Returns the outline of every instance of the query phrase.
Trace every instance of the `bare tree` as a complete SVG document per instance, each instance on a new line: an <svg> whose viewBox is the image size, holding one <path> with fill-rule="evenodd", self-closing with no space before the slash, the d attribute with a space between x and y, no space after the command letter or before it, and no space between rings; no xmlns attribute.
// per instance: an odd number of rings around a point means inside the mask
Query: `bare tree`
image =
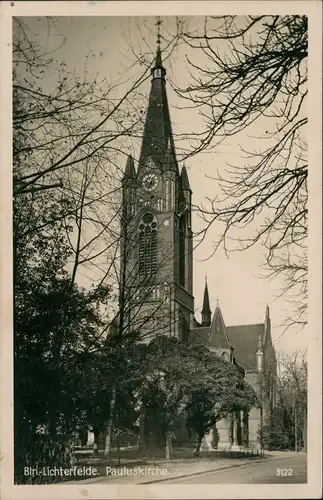
<svg viewBox="0 0 323 500"><path fill-rule="evenodd" d="M186 57L191 81L186 87L173 85L182 102L181 107L195 108L204 122L204 128L200 133L188 130L184 137L192 139L194 145L183 153L185 157L204 152L216 152L220 144L235 136L244 144L251 143L251 147L241 147L241 160L219 172L214 168L209 174L220 186L222 194L200 207L200 212L205 222L204 236L211 224L217 224L222 235L215 243L215 251L221 244L226 251L247 249L259 242L267 249L265 268L271 277L283 276L286 284L281 294L292 292L297 317L289 318L290 322L306 323L307 282L307 261L306 250L307 228L307 148L306 133L307 117L306 113L307 85L307 47L308 25L306 16L223 16L205 18L203 29L185 29L180 38L186 45Z"/></svg>
<svg viewBox="0 0 323 500"><path fill-rule="evenodd" d="M25 263L32 269L35 264L30 259L38 258L45 247L49 261L57 259L60 265L69 259L68 269L57 271L69 277L70 294L80 282L80 276L90 272L87 280L95 284L86 297L100 307L105 293L109 309L100 311L101 320L89 342L78 339L72 350L73 362L77 364L81 357L102 348L102 340L117 328L119 338L117 343L116 364L107 434L110 440L114 412L115 396L123 367L122 360L124 344L129 341L129 316L131 312L131 329L137 340L156 332L162 326L156 322L156 314L169 300L169 295L158 286L158 295L144 316L141 311L151 299L157 286L156 282L147 283L147 276L142 276L135 264L133 272L123 272L122 266L137 249L137 229L124 220L121 179L123 175L124 151L131 143L132 138L141 134L142 120L141 105L145 99L136 90L149 74L149 68L144 69L135 83L123 81L108 85L106 81L86 75L84 80L68 71L63 61L57 69L51 57L43 48L23 20L15 19L13 52L14 64L13 84L14 90L14 112L13 116L15 252L26 251ZM66 318L61 318L60 334L55 338L55 368L60 367L66 361L61 352L66 352L63 333ZM56 72L49 85L45 73L52 71ZM116 100L116 93L122 85L127 87ZM55 249L64 249L64 255L56 256ZM120 299L111 305L111 293ZM41 269L44 274L48 268L43 261ZM55 25L55 20L47 19L50 26ZM163 263L159 261L156 265L155 272ZM56 414L52 427L56 428ZM40 288L43 279L39 276ZM133 308L134 298L138 303ZM26 296L30 291L24 290ZM61 247L54 244L58 241Z"/></svg>
<svg viewBox="0 0 323 500"><path fill-rule="evenodd" d="M281 353L278 357L279 375L278 379L280 396L286 406L289 405L292 412L295 447L296 452L301 445L307 450L307 360L306 351L297 350L290 355L283 354Z"/></svg>
<svg viewBox="0 0 323 500"><path fill-rule="evenodd" d="M266 415L263 431L263 438L268 449L294 449L297 451L302 448L307 452L307 360L306 351L296 350L290 356L283 353L278 353L277 362L278 371L275 380L275 391L274 404L271 409ZM264 381L264 390L269 390L271 381L267 377Z"/></svg>

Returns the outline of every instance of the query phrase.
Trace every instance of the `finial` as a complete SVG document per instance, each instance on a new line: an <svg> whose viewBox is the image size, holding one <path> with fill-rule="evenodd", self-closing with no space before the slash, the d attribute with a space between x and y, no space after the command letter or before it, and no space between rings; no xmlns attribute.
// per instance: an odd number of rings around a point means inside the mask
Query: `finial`
<svg viewBox="0 0 323 500"><path fill-rule="evenodd" d="M219 299L217 297L216 301L217 299L217 308L219 305Z"/></svg>
<svg viewBox="0 0 323 500"><path fill-rule="evenodd" d="M205 273L205 285L207 285L207 276Z"/></svg>
<svg viewBox="0 0 323 500"><path fill-rule="evenodd" d="M157 45L156 56L154 65L151 70L151 72L154 78L164 78L166 73L165 69L164 69L162 64L161 47L160 49L161 40L160 27L162 23L159 16L158 15L156 23L157 29Z"/></svg>
<svg viewBox="0 0 323 500"><path fill-rule="evenodd" d="M160 27L162 23L161 19L160 21L160 16L157 16L156 27L157 25L157 42L158 46L160 46L161 40Z"/></svg>

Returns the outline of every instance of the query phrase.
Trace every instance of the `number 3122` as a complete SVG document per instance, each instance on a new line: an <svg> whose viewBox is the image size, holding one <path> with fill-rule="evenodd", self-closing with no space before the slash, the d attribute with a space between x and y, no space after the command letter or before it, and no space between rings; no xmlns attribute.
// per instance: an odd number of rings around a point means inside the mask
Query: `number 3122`
<svg viewBox="0 0 323 500"><path fill-rule="evenodd" d="M276 469L276 476L292 476L293 474L293 469L289 468L285 468L283 469Z"/></svg>

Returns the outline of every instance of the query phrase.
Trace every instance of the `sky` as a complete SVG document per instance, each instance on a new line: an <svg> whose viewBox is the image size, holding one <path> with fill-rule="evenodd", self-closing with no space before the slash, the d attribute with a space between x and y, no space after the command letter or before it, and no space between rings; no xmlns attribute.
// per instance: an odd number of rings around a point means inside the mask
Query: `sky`
<svg viewBox="0 0 323 500"><path fill-rule="evenodd" d="M219 233L220 228L215 225L210 228L205 240L194 252L194 289L196 316L198 320L201 309L206 276L210 295L211 309L215 308L218 299L226 325L261 323L264 319L266 305L269 304L272 323L272 335L276 349L290 353L296 349L306 347L307 341L306 328L300 331L298 327L291 328L285 332L281 325L291 310L291 305L283 299L277 297L281 283L277 279L274 283L262 278L263 248L261 244L243 252L235 252L226 256L223 250L219 250L212 257L214 242ZM127 79L135 78L139 67L133 65L135 55L151 52L152 58L156 47L156 18L100 17L63 17L55 19L56 31L43 19L30 18L28 22L47 49L56 46L63 36L65 40L61 48L54 53L58 62L64 60L70 70L82 76L86 67L88 74L97 74L102 78L106 77L109 82L127 73ZM231 139L207 154L203 153L186 161L191 186L193 193L193 204L199 206L206 203L206 198L215 196L220 189L213 177L217 168L221 172L228 163L242 164L244 160L240 148L241 144L249 146L254 140L255 130L247 132L250 137L239 135ZM173 91L171 81L181 86L188 83L188 72L186 57L191 55L182 48L177 48L164 63L169 81L167 85L171 116L175 137L189 130L202 130L204 123L194 110L183 110L179 108L184 104ZM163 23L161 30L162 38L169 38L171 30L175 28L175 18L162 18ZM193 218L193 231L201 227L201 222L196 213ZM203 18L195 18L188 20L196 27L203 22ZM143 86L142 92L148 95L151 82L147 81ZM179 140L178 147L179 159L182 148L190 146ZM265 121L256 123L258 130L266 127Z"/></svg>

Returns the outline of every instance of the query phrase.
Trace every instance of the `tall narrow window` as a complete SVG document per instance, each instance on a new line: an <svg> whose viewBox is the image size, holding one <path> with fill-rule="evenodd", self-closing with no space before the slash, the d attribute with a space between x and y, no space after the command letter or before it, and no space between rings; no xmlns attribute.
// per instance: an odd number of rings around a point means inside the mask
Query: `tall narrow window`
<svg viewBox="0 0 323 500"><path fill-rule="evenodd" d="M169 208L169 181L170 180L166 179L165 186L165 200L166 210L169 210L170 206Z"/></svg>
<svg viewBox="0 0 323 500"><path fill-rule="evenodd" d="M185 287L185 256L186 258L185 238L186 234L185 233L185 218L183 215L180 219L179 226L179 284L184 287Z"/></svg>
<svg viewBox="0 0 323 500"><path fill-rule="evenodd" d="M139 225L139 273L141 277L148 276L146 277L152 276L156 273L157 267L157 223L155 217L150 213L145 213L142 218Z"/></svg>
<svg viewBox="0 0 323 500"><path fill-rule="evenodd" d="M172 211L174 208L174 183L171 179L170 182L170 205L169 207Z"/></svg>

